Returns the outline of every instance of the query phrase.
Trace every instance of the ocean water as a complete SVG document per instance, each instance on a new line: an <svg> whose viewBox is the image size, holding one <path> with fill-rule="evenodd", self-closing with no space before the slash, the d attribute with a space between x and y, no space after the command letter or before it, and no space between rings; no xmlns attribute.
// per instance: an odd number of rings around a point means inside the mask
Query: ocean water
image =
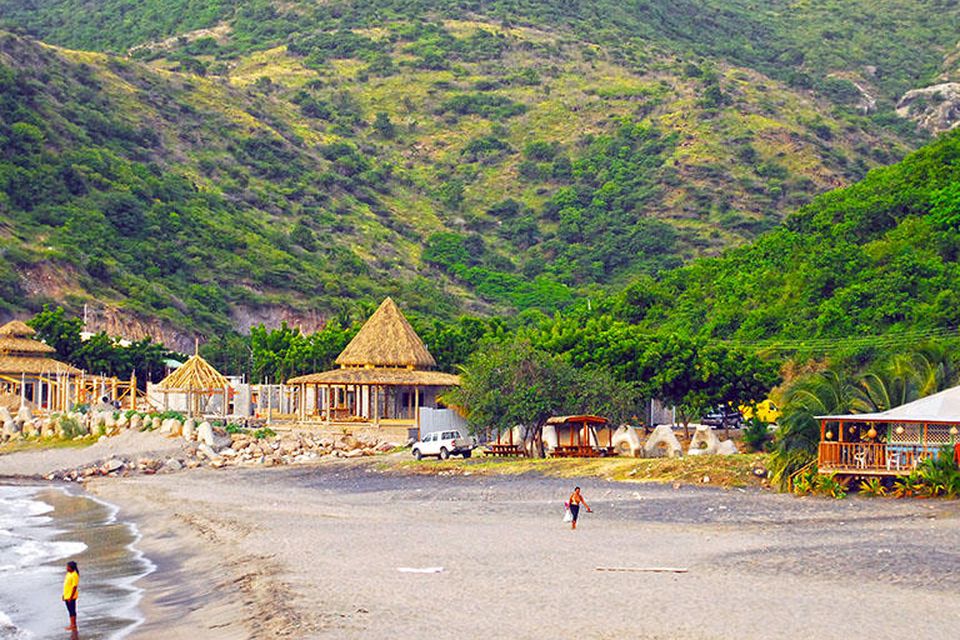
<svg viewBox="0 0 960 640"><path fill-rule="evenodd" d="M0 640L42 640L70 637L63 629L68 620L61 593L66 561L73 560L78 563L81 578L78 605L79 638L86 640L118 640L129 634L141 621L138 608L142 592L134 583L154 568L135 548L138 536L132 525L118 521L116 508L70 489L48 486L0 484Z"/></svg>

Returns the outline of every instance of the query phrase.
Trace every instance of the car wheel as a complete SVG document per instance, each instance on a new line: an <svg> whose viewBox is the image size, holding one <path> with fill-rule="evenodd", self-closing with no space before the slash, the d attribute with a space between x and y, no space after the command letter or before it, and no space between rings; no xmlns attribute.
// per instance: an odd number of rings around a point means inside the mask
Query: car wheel
<svg viewBox="0 0 960 640"><path fill-rule="evenodd" d="M440 449L439 456L441 460L446 460L449 458L449 454L448 450L444 447Z"/></svg>
<svg viewBox="0 0 960 640"><path fill-rule="evenodd" d="M466 451L462 454L464 459L470 458L472 454L472 452L468 450L469 451Z"/></svg>
<svg viewBox="0 0 960 640"><path fill-rule="evenodd" d="M423 456L422 455L421 451L418 449L414 449L412 453L415 459L417 460L421 460Z"/></svg>

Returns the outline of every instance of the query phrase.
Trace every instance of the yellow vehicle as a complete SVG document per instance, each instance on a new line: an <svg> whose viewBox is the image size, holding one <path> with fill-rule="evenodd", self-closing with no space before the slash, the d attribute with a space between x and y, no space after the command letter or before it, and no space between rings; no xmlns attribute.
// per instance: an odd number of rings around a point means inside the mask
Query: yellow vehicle
<svg viewBox="0 0 960 640"><path fill-rule="evenodd" d="M766 399L757 404L755 409L748 406L741 406L739 408L745 420L749 420L755 416L764 422L771 424L776 423L781 415L781 411L770 399Z"/></svg>

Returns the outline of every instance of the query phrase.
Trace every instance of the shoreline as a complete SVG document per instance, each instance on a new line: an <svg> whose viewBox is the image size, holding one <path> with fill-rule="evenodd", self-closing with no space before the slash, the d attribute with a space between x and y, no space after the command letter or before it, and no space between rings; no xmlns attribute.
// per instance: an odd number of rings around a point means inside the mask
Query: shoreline
<svg viewBox="0 0 960 640"><path fill-rule="evenodd" d="M144 619L138 605L144 591L136 584L153 570L153 566L137 547L138 532L135 523L121 516L120 508L74 486L37 481L3 479L0 483L0 515L4 516L3 529L0 533L0 556L3 560L5 578L0 584L0 603L4 612L0 626L0 638L57 637L66 616L58 597L65 561L77 560L83 577L81 584L81 637L91 634L98 638L128 638Z"/></svg>

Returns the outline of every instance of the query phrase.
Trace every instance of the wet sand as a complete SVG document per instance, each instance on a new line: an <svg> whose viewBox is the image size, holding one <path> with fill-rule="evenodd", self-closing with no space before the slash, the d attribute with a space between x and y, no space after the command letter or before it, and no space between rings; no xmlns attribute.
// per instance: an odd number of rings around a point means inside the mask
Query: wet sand
<svg viewBox="0 0 960 640"><path fill-rule="evenodd" d="M142 620L139 609L140 589L134 583L152 568L134 548L137 533L126 523L117 519L115 509L85 495L77 489L32 483L0 484L0 553L0 638L20 640L49 640L70 636L63 631L68 616L60 596L65 562L72 559L78 562L81 574L79 607L81 640L103 640L125 637Z"/></svg>
<svg viewBox="0 0 960 640"><path fill-rule="evenodd" d="M595 513L585 515L576 533L561 523L562 503L574 481L534 477L441 477L382 474L369 463L346 462L294 468L205 470L170 475L96 480L91 491L116 505L142 529L141 548L158 568L143 580L145 621L134 638L354 638L552 638L744 639L953 637L960 619L960 505L954 502L799 498L756 491L616 484L590 478L578 481ZM597 566L688 568L688 573L597 572ZM444 567L441 574L400 573L399 568Z"/></svg>

